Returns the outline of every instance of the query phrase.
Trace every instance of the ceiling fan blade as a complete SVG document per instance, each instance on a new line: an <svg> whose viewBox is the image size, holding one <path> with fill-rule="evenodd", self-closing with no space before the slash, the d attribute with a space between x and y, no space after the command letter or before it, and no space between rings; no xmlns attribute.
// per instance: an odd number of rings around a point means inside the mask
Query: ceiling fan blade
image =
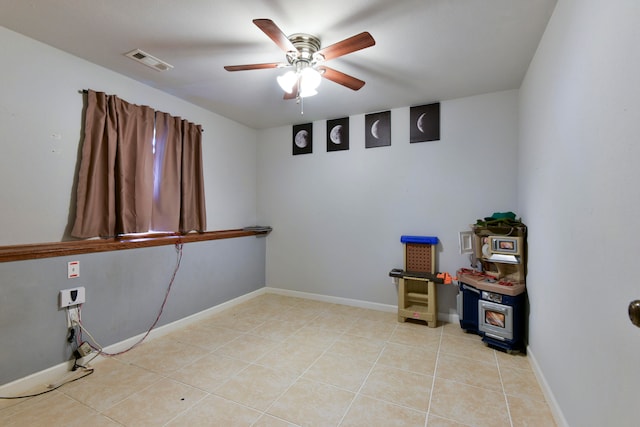
<svg viewBox="0 0 640 427"><path fill-rule="evenodd" d="M269 19L254 19L253 23L257 26L269 37L275 42L277 46L281 49L286 52L295 52L298 50L287 37L273 21Z"/></svg>
<svg viewBox="0 0 640 427"><path fill-rule="evenodd" d="M356 35L319 50L316 54L322 55L326 61L375 45L375 41L369 32L363 32Z"/></svg>
<svg viewBox="0 0 640 427"><path fill-rule="evenodd" d="M248 64L242 65L224 66L225 70L230 71L238 71L249 70L264 69L277 68L281 67L286 64L278 63L262 63L260 64Z"/></svg>
<svg viewBox="0 0 640 427"><path fill-rule="evenodd" d="M361 80L336 70L325 66L321 66L317 69L322 72L322 77L349 88L356 91L362 88L365 84L365 82Z"/></svg>

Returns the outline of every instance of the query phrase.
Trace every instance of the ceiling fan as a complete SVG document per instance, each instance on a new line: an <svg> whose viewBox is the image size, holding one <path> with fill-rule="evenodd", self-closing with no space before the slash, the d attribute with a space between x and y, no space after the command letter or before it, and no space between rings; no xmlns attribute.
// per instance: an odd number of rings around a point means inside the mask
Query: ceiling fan
<svg viewBox="0 0 640 427"><path fill-rule="evenodd" d="M287 37L271 19L254 19L253 23L275 42L286 54L286 62L279 62L226 66L224 68L228 71L236 71L293 67L294 70L278 77L278 82L285 92L284 99L298 99L317 94L316 89L320 82L322 77L356 91L363 87L366 82L321 64L327 61L375 45L375 39L367 32L363 32L329 46L321 48L319 37L303 33L295 33Z"/></svg>

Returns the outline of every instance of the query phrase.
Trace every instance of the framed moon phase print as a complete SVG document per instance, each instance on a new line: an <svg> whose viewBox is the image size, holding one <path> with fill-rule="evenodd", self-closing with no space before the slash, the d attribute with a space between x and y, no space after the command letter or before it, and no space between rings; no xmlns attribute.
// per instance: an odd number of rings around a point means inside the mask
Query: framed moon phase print
<svg viewBox="0 0 640 427"><path fill-rule="evenodd" d="M433 103L433 104L411 107L410 110L410 143L424 142L440 140L440 103Z"/></svg>
<svg viewBox="0 0 640 427"><path fill-rule="evenodd" d="M365 115L365 147L368 148L387 146L391 146L391 125L390 121L391 111L384 111L386 112L374 113Z"/></svg>
<svg viewBox="0 0 640 427"><path fill-rule="evenodd" d="M345 150L349 150L349 117L344 118L329 120L326 121L327 129L327 152Z"/></svg>
<svg viewBox="0 0 640 427"><path fill-rule="evenodd" d="M306 123L308 124L294 125L293 128L293 139L292 143L293 151L293 155L304 154L312 153L312 123Z"/></svg>

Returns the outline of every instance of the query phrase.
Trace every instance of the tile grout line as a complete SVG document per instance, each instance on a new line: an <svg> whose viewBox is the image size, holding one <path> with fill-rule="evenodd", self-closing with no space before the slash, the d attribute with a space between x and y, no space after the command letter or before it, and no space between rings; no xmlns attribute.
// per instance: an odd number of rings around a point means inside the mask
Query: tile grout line
<svg viewBox="0 0 640 427"><path fill-rule="evenodd" d="M203 396L196 400L189 406L161 425L168 425L191 411L209 397L216 397L238 405L256 412L258 417L250 424L255 426L268 417L299 427L295 422L268 413L283 395L290 391L293 386L301 380L317 382L332 387L350 392L353 397L346 407L341 417L336 420L336 426L340 426L351 419L348 415L351 410L360 406L355 404L357 399L361 397L391 404L416 411L413 407L388 401L385 397L377 398L363 394L362 393L374 370L378 367L387 366L381 356L393 345L398 344L391 341L394 334L402 328L402 324L396 322L389 336L385 339L381 340L383 344L365 375L362 376L363 380L355 392L346 388L329 383L303 378L321 358L331 353L330 349L337 341L346 336L353 334L354 326L343 329L320 328L334 331L335 335L324 348L318 347L320 351L310 364L298 374L291 377L291 384L285 387L283 392L277 395L271 403L261 410L225 397L217 395L215 391L211 391L172 377L173 373L200 360L208 355L213 354L223 346L235 341L240 341L244 337L251 335L271 339L258 334L254 331L270 319L284 322L285 320L273 316L280 316L280 312L274 314L271 309L271 314L264 313L264 320L258 324L245 331L237 331L240 335L228 341L213 347L200 347L199 345L178 339L173 339L178 343L203 350L204 353L186 365L181 365L176 369L163 370L157 371L146 367L146 363L141 364L136 360L123 360L118 357L112 358L115 362L142 370L157 376L156 380L132 392L103 410L98 410L61 390L55 391L52 396L58 394L66 397L79 404L91 409L96 413L120 425L118 421L104 414L109 409L138 394L156 385L161 381L166 380L180 384L204 392ZM435 385L440 371L441 376L444 371L438 369L440 361L444 361L449 353L442 350L442 346L445 337L453 336L442 326L439 332L439 337L433 372L431 388L426 412L419 411L425 415L424 427L429 426L429 417L432 410L433 399L438 401L438 397L434 397ZM505 376L512 370L519 371L530 371L519 366L512 366L504 360L505 366L501 366L500 354L493 348L493 361L498 369L498 377L507 409L510 426L514 427L514 420L511 413L509 403L509 396L506 392ZM332 310L322 309L313 316L304 319L305 323L299 326L283 340L273 340L279 342L272 348L266 354L284 343L287 339L306 327L311 326L324 314L331 313L338 315L343 315L340 311L332 312ZM239 375L251 366L260 366L270 369L277 369L257 362L262 356L250 362L228 355L222 354L221 357L242 361L248 365L224 380L222 384ZM365 314L355 314L352 318L354 325L361 320L376 321ZM476 386L455 380L449 380L457 383L467 385L474 388L485 389L481 386ZM282 307L283 311L289 312L294 306L289 304L287 308ZM404 368L393 367L396 369L405 370ZM224 329L234 329L225 326ZM2 410L12 407L8 406ZM449 349L445 345L445 350ZM122 425L126 425L125 421Z"/></svg>
<svg viewBox="0 0 640 427"><path fill-rule="evenodd" d="M277 396L265 410L261 411L262 415L255 422L251 424L252 426L264 416L268 416L283 420L289 424L298 425L289 420L285 420L279 417L269 414L268 412L278 400L288 392L304 375L320 358L326 354L331 346L341 337L347 332L345 331L341 331L333 342L331 342L313 362L289 384L284 391ZM328 310L323 310L314 317L315 318L310 319L307 324L296 331L297 332L305 327L310 325L313 321L322 314ZM256 359L252 364L258 361ZM267 368L271 369L271 368L264 366Z"/></svg>
<svg viewBox="0 0 640 427"><path fill-rule="evenodd" d="M167 425L192 409L200 402L208 397L213 396L234 403L252 410L261 413L259 419L266 414L266 411L262 411L247 405L218 395L213 392L194 386L172 378L170 375L165 372L154 372L162 378L158 380L166 379L205 392L204 396L188 408L177 414L163 425ZM214 353L221 347L229 343L237 340L249 334L260 337L262 336L252 333L256 328L264 324L267 321L265 320L247 331L238 331L242 334L226 343L217 346L215 349L204 349L207 353L196 359L194 362ZM224 381L223 384L235 377L253 365L260 366L256 360L249 362L227 355L223 355L221 356L247 363L248 365ZM185 341L175 340L185 345L191 345L199 347L196 345L184 342ZM138 366L133 363L129 363L130 365L150 371L142 366ZM133 393L136 394L150 386L144 388Z"/></svg>
<svg viewBox="0 0 640 427"><path fill-rule="evenodd" d="M202 355L189 364L175 370L168 372L155 372L145 367L136 365L135 363L130 363L128 364L158 375L160 378L147 386L133 393L110 407L111 408L126 400L130 397L143 391L149 389L161 381L166 380L197 390L201 391L205 394L199 399L188 407L180 412L163 424L164 427L181 416L192 410L196 405L212 394L206 390L205 390L190 384L188 384L173 378L170 375L185 367L190 365L212 353L210 350L209 353ZM184 345L193 345L187 343L176 340L178 342ZM110 419L113 419L107 416L101 410L100 414ZM127 424L122 424L114 419L113 420L113 421L125 426Z"/></svg>
<svg viewBox="0 0 640 427"><path fill-rule="evenodd" d="M440 335L434 368L432 382L427 409L425 421L425 427L427 427L429 422L429 416L431 412L431 406L434 393L436 378L441 349L443 335L444 333L444 328L443 326L440 332Z"/></svg>
<svg viewBox="0 0 640 427"><path fill-rule="evenodd" d="M162 425L166 426L181 416L192 410L195 406L201 402L209 396L211 394L205 391L205 394L198 400L189 407L178 413L172 418ZM190 386L194 389L196 387Z"/></svg>
<svg viewBox="0 0 640 427"><path fill-rule="evenodd" d="M281 394L263 411L240 402L219 395L214 392L205 391L207 395L222 399L260 413L260 415L251 425L255 425L262 417L267 416L273 417L288 423L296 425L290 421L285 420L267 413L268 409L285 393L286 393L299 377L288 386L286 390ZM247 366L225 379L219 387L227 383L248 369L252 366L258 366L270 369L270 367L257 363L258 361L263 355L250 362L228 355L223 355L221 356L247 363ZM214 354L216 350L229 343L238 340L243 336L250 334L258 337L267 338L253 333L255 329L264 324L269 319L265 319L257 325L246 331L242 331L242 334L234 339L211 350L209 354ZM302 329L314 320L320 313L311 319L304 325L298 328L292 335ZM274 349L269 349L266 354ZM282 344L283 341L277 344ZM272 314L268 316L271 318Z"/></svg>
<svg viewBox="0 0 640 427"><path fill-rule="evenodd" d="M360 396L361 391L367 382L372 372L377 365L389 342L388 339L384 341L385 343L368 372L357 391L354 393L354 397L348 406L340 420L337 425L338 427L343 423L345 418L349 412L357 398ZM390 338L394 334L398 327L398 324L396 324L393 331L389 336Z"/></svg>
<svg viewBox="0 0 640 427"><path fill-rule="evenodd" d="M510 426L513 427L513 421L510 410L509 403L505 388L499 361L497 355L496 350L494 350L494 356L496 361L496 365L497 365L500 382L501 385L507 411L508 419L509 417Z"/></svg>

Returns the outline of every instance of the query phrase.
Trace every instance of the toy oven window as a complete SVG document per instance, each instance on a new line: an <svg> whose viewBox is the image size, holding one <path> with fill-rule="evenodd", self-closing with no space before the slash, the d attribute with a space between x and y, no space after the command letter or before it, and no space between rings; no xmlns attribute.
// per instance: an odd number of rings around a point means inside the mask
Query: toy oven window
<svg viewBox="0 0 640 427"><path fill-rule="evenodd" d="M506 325L506 318L505 313L497 312L499 311L494 311L489 309L485 309L484 316L486 324L505 329Z"/></svg>

